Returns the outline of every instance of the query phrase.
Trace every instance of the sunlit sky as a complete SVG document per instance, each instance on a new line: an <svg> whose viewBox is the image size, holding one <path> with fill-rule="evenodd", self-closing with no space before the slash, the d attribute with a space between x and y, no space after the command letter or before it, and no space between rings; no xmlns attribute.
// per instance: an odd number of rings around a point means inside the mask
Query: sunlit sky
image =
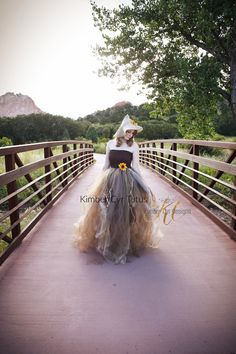
<svg viewBox="0 0 236 354"><path fill-rule="evenodd" d="M109 78L100 77L95 73L100 63L92 52L92 47L103 42L98 29L93 26L92 11L89 0L0 0L0 95L10 92L19 93L30 96L38 107L44 111L53 114L58 114L73 118L82 117L90 113L110 107L120 101L129 101L134 104L142 104L146 99L144 94L136 95L140 88L134 87L129 91L119 91L117 82ZM130 4L130 0L96 0L97 4L112 8L122 3Z"/></svg>

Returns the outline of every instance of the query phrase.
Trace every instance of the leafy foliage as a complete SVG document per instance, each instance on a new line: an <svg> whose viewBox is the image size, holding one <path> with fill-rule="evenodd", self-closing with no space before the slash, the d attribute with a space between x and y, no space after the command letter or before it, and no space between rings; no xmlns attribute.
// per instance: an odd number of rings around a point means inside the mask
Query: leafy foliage
<svg viewBox="0 0 236 354"><path fill-rule="evenodd" d="M1 139L0 137L0 147L3 147L12 145L12 140L6 137L2 137Z"/></svg>
<svg viewBox="0 0 236 354"><path fill-rule="evenodd" d="M209 131L211 129L219 134L230 136L236 135L236 122L232 118L228 104L220 101L217 105L217 112L212 119L207 120L207 114L205 120L201 120L201 116L192 122L192 117L195 112L186 110L184 118L185 122L182 128L181 121L175 109L166 107L164 115L157 103L146 103L139 106L133 106L130 104L120 107L112 107L102 111L98 111L83 118L79 118L76 120L48 114L34 114L26 116L18 116L14 118L0 118L0 145L5 146L15 144L22 144L46 141L67 140L92 140L92 142L105 141L112 139L124 116L128 114L136 120L138 124L143 127L143 131L137 136L136 140L164 139L173 138L178 138L184 135L189 138L193 136L204 139L210 138Z"/></svg>
<svg viewBox="0 0 236 354"><path fill-rule="evenodd" d="M63 140L74 139L80 134L82 124L78 124L77 122L70 118L65 118L61 116L55 116L48 114L32 114L30 115L26 115L19 116L12 118L0 118L0 136L4 136L12 139L13 144L18 144L31 143L43 141Z"/></svg>
<svg viewBox="0 0 236 354"><path fill-rule="evenodd" d="M236 108L233 103L236 98L236 72L232 72L236 64L236 21L236 2L228 0L221 1L205 0L197 1L181 0L177 1L173 0L133 0L131 5L120 5L118 9L111 10L99 6L92 1L94 24L101 30L104 40L104 46L97 46L95 52L101 59L102 65L98 74L113 77L126 78L124 88L138 82L148 89L148 97L156 103L157 113L166 116L167 111L175 109L178 114L179 130L186 137L198 137L214 134L214 117L217 112L217 105L224 98L228 101L236 119Z"/></svg>

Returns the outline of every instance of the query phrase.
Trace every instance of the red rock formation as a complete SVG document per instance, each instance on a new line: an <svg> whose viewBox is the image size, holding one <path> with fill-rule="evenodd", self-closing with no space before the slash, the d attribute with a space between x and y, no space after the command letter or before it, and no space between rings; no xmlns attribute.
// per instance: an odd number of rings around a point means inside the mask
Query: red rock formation
<svg viewBox="0 0 236 354"><path fill-rule="evenodd" d="M22 93L16 94L15 94L11 92L7 92L7 93L1 96L0 97L0 117L14 117L18 115L28 115L34 113L44 113L43 111L36 106L34 102L29 96L21 94Z"/></svg>

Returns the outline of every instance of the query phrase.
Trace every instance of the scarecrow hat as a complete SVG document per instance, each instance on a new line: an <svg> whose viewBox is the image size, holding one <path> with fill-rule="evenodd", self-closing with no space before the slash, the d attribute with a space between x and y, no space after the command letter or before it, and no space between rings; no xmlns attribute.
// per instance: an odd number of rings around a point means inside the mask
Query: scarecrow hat
<svg viewBox="0 0 236 354"><path fill-rule="evenodd" d="M120 126L114 135L115 138L122 137L123 137L126 131L129 130L136 130L137 132L137 133L142 131L144 129L141 126L137 125L137 124L134 120L130 119L129 115L126 115L123 119L121 124Z"/></svg>

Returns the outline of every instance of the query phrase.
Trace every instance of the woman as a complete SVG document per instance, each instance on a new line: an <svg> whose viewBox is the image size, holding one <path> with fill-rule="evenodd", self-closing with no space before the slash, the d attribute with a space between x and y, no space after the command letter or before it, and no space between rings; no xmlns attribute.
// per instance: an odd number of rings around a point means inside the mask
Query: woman
<svg viewBox="0 0 236 354"><path fill-rule="evenodd" d="M117 131L114 135L114 140L108 141L106 148L106 155L105 162L101 176L97 182L90 191L89 196L89 200L93 202L87 205L87 209L76 224L74 224L74 243L82 251L86 251L90 248L94 248L107 260L115 264L122 263L126 263L128 254L138 256L138 252L145 247L158 247L162 234L154 221L155 217L154 210L157 206L156 200L151 190L145 183L141 175L139 167L139 150L138 145L134 140L134 136L144 129L138 125L126 115Z"/></svg>

